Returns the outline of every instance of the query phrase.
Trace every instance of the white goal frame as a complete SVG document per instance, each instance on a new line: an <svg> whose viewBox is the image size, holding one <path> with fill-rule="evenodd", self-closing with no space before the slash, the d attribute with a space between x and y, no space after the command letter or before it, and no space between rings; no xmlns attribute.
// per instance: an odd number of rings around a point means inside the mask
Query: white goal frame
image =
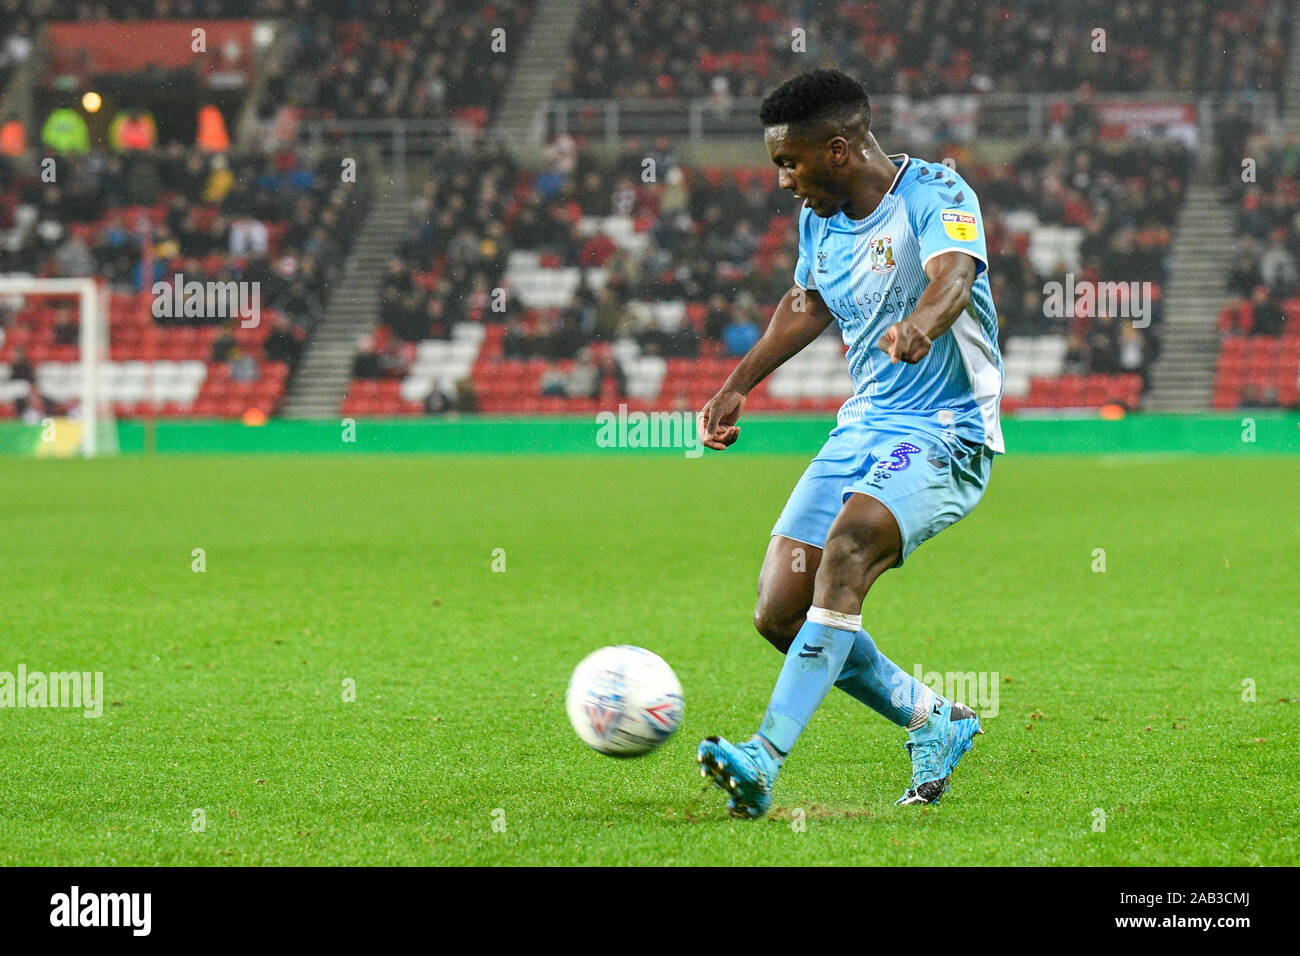
<svg viewBox="0 0 1300 956"><path fill-rule="evenodd" d="M29 276L9 275L0 277L0 295L17 294L76 294L79 301L79 346L82 371L81 410L82 430L80 448L85 457L94 457L98 450L97 434L99 422L99 367L107 352L108 326L108 294L96 280L88 278L38 278Z"/></svg>

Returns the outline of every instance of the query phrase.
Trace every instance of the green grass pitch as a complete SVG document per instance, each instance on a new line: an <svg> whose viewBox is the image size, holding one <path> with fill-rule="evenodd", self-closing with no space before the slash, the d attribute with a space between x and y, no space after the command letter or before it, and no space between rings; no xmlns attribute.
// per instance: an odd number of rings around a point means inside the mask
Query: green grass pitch
<svg viewBox="0 0 1300 956"><path fill-rule="evenodd" d="M0 471L0 671L103 670L106 704L99 720L68 709L0 709L0 864L1300 864L1300 654L1299 458L1280 457L1008 457L995 462L990 489L976 513L920 548L904 569L887 574L867 599L865 626L904 669L998 673L997 710L938 807L895 808L909 774L900 731L835 690L786 765L772 818L751 824L726 818L720 791L701 792L693 749L705 734L745 737L757 725L781 662L748 623L767 534L808 456L748 456L741 449L692 461L676 455L557 457L140 457L70 462L6 461ZM589 651L608 643L639 643L665 656L682 679L687 707L682 730L649 758L618 762L585 749L568 726L562 701L570 669Z"/></svg>

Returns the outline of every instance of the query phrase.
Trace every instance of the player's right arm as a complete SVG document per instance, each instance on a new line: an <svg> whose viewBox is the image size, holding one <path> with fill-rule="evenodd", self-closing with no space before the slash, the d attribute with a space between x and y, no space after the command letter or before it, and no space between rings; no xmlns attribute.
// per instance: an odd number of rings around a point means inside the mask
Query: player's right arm
<svg viewBox="0 0 1300 956"><path fill-rule="evenodd" d="M783 297L760 340L752 347L733 371L717 394L704 407L698 416L701 442L711 449L722 450L734 443L741 432L737 422L749 392L772 372L818 337L835 318L816 290L794 286Z"/></svg>

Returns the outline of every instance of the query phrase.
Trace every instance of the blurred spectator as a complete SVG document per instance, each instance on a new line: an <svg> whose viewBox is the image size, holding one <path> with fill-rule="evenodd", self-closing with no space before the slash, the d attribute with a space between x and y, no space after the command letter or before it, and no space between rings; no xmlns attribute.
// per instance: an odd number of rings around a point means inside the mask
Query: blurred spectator
<svg viewBox="0 0 1300 956"><path fill-rule="evenodd" d="M1101 316L1096 318L1087 336L1089 372L1093 374L1117 374L1120 370L1119 351L1120 337L1119 322L1112 316Z"/></svg>
<svg viewBox="0 0 1300 956"><path fill-rule="evenodd" d="M431 415L442 414L454 408L453 398L444 391L440 382L435 382L424 401L424 413Z"/></svg>
<svg viewBox="0 0 1300 956"><path fill-rule="evenodd" d="M457 411L464 413L476 413L479 409L478 395L472 380L468 378L463 378L456 382L456 392L455 407Z"/></svg>
<svg viewBox="0 0 1300 956"><path fill-rule="evenodd" d="M1216 119L1215 128L1215 141L1217 148L1217 178L1221 181L1227 181L1240 175L1242 159L1245 157L1246 141L1251 128L1250 120L1241 104L1234 99L1229 99Z"/></svg>
<svg viewBox="0 0 1300 956"><path fill-rule="evenodd" d="M118 152L132 151L145 152L152 150L157 143L157 129L152 115L145 111L137 110L123 110L115 116L110 126L108 136L111 147Z"/></svg>
<svg viewBox="0 0 1300 956"><path fill-rule="evenodd" d="M1296 260L1286 245L1287 232L1285 228L1277 228L1272 233L1270 242L1261 255L1259 263L1259 272L1264 282L1274 296L1285 298L1295 292L1298 274Z"/></svg>
<svg viewBox="0 0 1300 956"><path fill-rule="evenodd" d="M21 156L27 147L25 126L21 121L15 118L6 118L0 125L0 156L12 158Z"/></svg>
<svg viewBox="0 0 1300 956"><path fill-rule="evenodd" d="M1143 377L1145 387L1148 363L1144 337L1130 322L1123 322L1120 327L1118 345L1117 365L1120 372L1127 373L1137 373Z"/></svg>
<svg viewBox="0 0 1300 956"><path fill-rule="evenodd" d="M1071 105L1070 114L1066 124L1066 132L1073 139L1090 139L1096 136L1099 124L1098 114L1093 99L1093 85L1086 81L1080 84L1076 92L1076 99Z"/></svg>
<svg viewBox="0 0 1300 956"><path fill-rule="evenodd" d="M1285 315L1279 304L1277 296L1269 290L1262 287L1257 291L1252 303L1252 326L1249 333L1256 336L1276 336L1282 334L1285 320Z"/></svg>
<svg viewBox="0 0 1300 956"><path fill-rule="evenodd" d="M563 359L575 357L585 341L578 326L577 317L572 311L566 310L556 320L549 335L546 339L546 355L553 359Z"/></svg>
<svg viewBox="0 0 1300 956"><path fill-rule="evenodd" d="M53 326L53 338L54 344L64 346L77 345L79 341L79 323L73 315L72 309L60 308Z"/></svg>
<svg viewBox="0 0 1300 956"><path fill-rule="evenodd" d="M219 109L213 104L206 104L199 111L197 121L197 130L196 145L206 153L224 153L231 147L224 117Z"/></svg>
<svg viewBox="0 0 1300 956"><path fill-rule="evenodd" d="M250 216L242 216L233 221L230 228L230 240L229 251L232 256L241 256L250 254L263 255L268 252L269 245L268 232L264 224Z"/></svg>
<svg viewBox="0 0 1300 956"><path fill-rule="evenodd" d="M503 341L503 355L506 359L519 360L525 360L532 357L531 341L523 321L519 319L514 319L508 325Z"/></svg>
<svg viewBox="0 0 1300 956"><path fill-rule="evenodd" d="M260 374L260 370L256 359L250 355L238 350L230 362L230 376L232 381L239 382L256 382Z"/></svg>
<svg viewBox="0 0 1300 956"><path fill-rule="evenodd" d="M231 331L227 329L222 331L217 339L213 342L210 354L209 361L223 363L231 360L236 346L236 341Z"/></svg>
<svg viewBox="0 0 1300 956"><path fill-rule="evenodd" d="M350 375L353 379L376 380L383 377L380 353L374 348L374 340L372 336L363 336L358 341L357 346L358 350L354 356Z"/></svg>
<svg viewBox="0 0 1300 956"><path fill-rule="evenodd" d="M731 306L723 295L715 295L710 299L704 325L705 338L715 341L721 340L724 330L732 321Z"/></svg>
<svg viewBox="0 0 1300 956"><path fill-rule="evenodd" d="M1063 360L1063 373L1071 375L1083 375L1089 373L1089 346L1082 333L1078 331L1072 331L1067 337L1067 348Z"/></svg>
<svg viewBox="0 0 1300 956"><path fill-rule="evenodd" d="M566 396L570 398L595 398L599 396L601 378L599 370L592 360L590 350L585 348L579 352L577 359L567 377L564 389Z"/></svg>
<svg viewBox="0 0 1300 956"><path fill-rule="evenodd" d="M1279 398L1276 388L1255 382L1248 382L1243 385L1240 400L1240 408L1277 408L1280 404Z"/></svg>
<svg viewBox="0 0 1300 956"><path fill-rule="evenodd" d="M26 349L20 346L16 348L9 364L9 379L13 381L24 381L35 384L35 371L28 357Z"/></svg>
<svg viewBox="0 0 1300 956"><path fill-rule="evenodd" d="M277 316L270 334L264 344L264 353L267 360L286 363L292 369L296 367L303 350L303 342L293 323L283 316Z"/></svg>
<svg viewBox="0 0 1300 956"><path fill-rule="evenodd" d="M543 397L567 397L567 383L565 375L554 362L549 362L541 378L540 385L540 392Z"/></svg>
<svg viewBox="0 0 1300 956"><path fill-rule="evenodd" d="M1257 259L1252 250L1244 247L1237 255L1229 271L1226 286L1228 291L1243 299L1251 296L1255 288L1263 282L1262 276Z"/></svg>
<svg viewBox="0 0 1300 956"><path fill-rule="evenodd" d="M279 302L279 307L295 324L308 330L314 330L324 316L324 307L318 295L310 289L306 282L300 280L290 283L286 292Z"/></svg>
<svg viewBox="0 0 1300 956"><path fill-rule="evenodd" d="M614 393L620 398L626 397L627 391L627 380L625 372L620 363L608 355L600 362L600 375L601 389L607 381L612 385Z"/></svg>
<svg viewBox="0 0 1300 956"><path fill-rule="evenodd" d="M54 261L60 275L71 277L83 277L95 275L95 262L94 257L79 233L72 232L59 246L54 255Z"/></svg>

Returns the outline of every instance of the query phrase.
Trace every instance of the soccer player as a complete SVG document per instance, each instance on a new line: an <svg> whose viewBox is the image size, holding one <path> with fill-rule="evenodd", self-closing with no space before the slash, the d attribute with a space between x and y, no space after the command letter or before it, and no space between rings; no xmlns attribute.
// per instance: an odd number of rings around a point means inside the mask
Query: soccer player
<svg viewBox="0 0 1300 956"><path fill-rule="evenodd" d="M774 528L760 576L754 622L758 631L787 657L755 737L739 745L709 736L697 750L702 771L729 794L728 808L735 817L757 818L769 809L777 772L833 684L905 730L913 776L900 804L936 803L947 791L953 769L981 729L972 709L936 694L887 659L862 626L863 601L873 582L887 569L900 566L916 546L972 511L988 483L993 455L1004 451L998 416L1003 376L980 211L973 189L946 165L883 152L870 130L869 99L862 85L840 71L817 70L794 77L768 95L759 110L767 147L782 186L803 201L795 278L762 336L700 413L701 441L722 451L737 440L747 392L838 321L854 386L823 449L805 470Z"/></svg>

